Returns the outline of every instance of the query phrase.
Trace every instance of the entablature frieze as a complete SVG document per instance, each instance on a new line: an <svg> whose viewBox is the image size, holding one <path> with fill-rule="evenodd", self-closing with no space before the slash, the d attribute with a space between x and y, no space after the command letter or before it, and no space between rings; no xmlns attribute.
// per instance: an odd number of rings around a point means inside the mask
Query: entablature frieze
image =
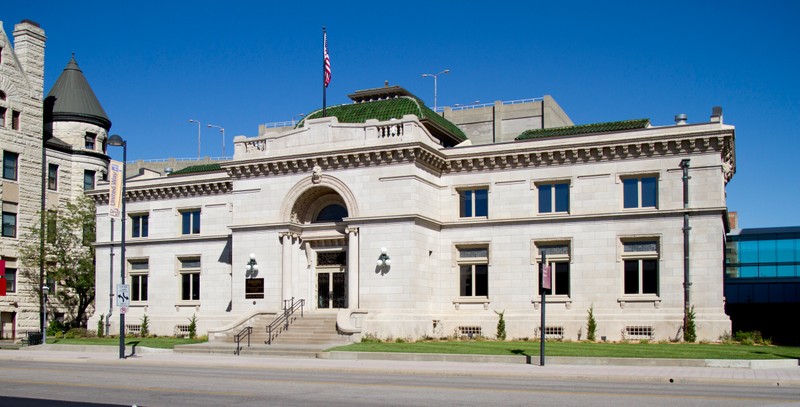
<svg viewBox="0 0 800 407"><path fill-rule="evenodd" d="M126 196L127 202L132 202L187 197L223 194L231 192L233 188L232 181L214 181L212 182L201 182L186 184L162 185L156 186L129 188L126 191ZM89 197L94 200L96 204L108 205L108 192L89 193Z"/></svg>

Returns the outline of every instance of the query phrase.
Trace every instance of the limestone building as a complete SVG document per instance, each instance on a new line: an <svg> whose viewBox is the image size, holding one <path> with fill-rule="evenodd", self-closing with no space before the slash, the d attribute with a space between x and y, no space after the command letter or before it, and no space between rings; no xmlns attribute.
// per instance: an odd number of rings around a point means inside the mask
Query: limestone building
<svg viewBox="0 0 800 407"><path fill-rule="evenodd" d="M0 338L21 338L27 331L40 331L41 312L40 283L26 280L20 270L26 262L20 255L20 246L24 244L29 227L40 224L39 210L55 210L87 190L93 189L97 180L102 178L110 159L106 154L106 141L111 123L73 57L47 95L44 97L45 32L37 23L26 20L14 26L13 46L0 21L0 152L3 162L3 172L0 181L0 200L2 204L2 236L0 240L0 258L4 263L5 296L0 296ZM50 318L63 318L64 312L54 300L48 307ZM59 282L45 280L52 290L60 290Z"/></svg>
<svg viewBox="0 0 800 407"><path fill-rule="evenodd" d="M575 126L551 98L433 112L405 89L389 86L352 93L352 103L313 112L295 126L278 130L262 128L258 137L237 137L232 161L189 168L167 175L150 173L128 180L126 282L132 290L127 329L135 331L146 314L153 334L165 335L185 332L189 319L196 315L199 334L208 333L211 340L224 340L248 325L259 331L291 301L304 300L304 312L336 319L336 333L353 341L370 334L382 338L414 338L471 335L494 336L499 312L504 312L509 338L538 337L541 301L538 275L544 256L554 272L553 287L547 298L547 337L585 338L587 310L592 307L598 323L598 339L663 339L680 337L684 312L684 282L689 284L700 339L715 340L732 326L723 309L725 186L735 172L734 127L723 123L721 109L715 109L708 122L655 127L646 119ZM119 238L110 240L107 193L102 187L91 193L98 204L97 299L109 296L109 248L119 249ZM684 281L684 214L689 217L689 281ZM684 165L687 170L688 204L684 206Z"/></svg>

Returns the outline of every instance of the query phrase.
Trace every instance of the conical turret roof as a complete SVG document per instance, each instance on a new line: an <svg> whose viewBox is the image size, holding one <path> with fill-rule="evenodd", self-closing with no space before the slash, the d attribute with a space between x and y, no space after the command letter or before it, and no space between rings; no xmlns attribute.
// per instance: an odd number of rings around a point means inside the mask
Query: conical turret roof
<svg viewBox="0 0 800 407"><path fill-rule="evenodd" d="M53 121L74 121L94 124L109 130L111 126L111 122L102 107L79 67L73 55L47 96L45 104L49 114L46 120Z"/></svg>

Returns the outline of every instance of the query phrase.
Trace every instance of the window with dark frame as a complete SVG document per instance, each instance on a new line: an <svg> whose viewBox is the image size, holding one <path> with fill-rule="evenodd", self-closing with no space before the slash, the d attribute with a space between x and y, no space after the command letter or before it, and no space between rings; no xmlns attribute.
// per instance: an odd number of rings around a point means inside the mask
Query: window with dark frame
<svg viewBox="0 0 800 407"><path fill-rule="evenodd" d="M472 189L459 190L459 215L461 218L480 217L488 217L488 189L484 188Z"/></svg>
<svg viewBox="0 0 800 407"><path fill-rule="evenodd" d="M488 297L488 247L485 246L481 247L458 247L459 283L459 295L462 297Z"/></svg>
<svg viewBox="0 0 800 407"><path fill-rule="evenodd" d="M658 178L653 175L648 177L631 177L622 179L623 187L623 194L624 208L646 208L650 207L654 208L658 208Z"/></svg>
<svg viewBox="0 0 800 407"><path fill-rule="evenodd" d="M94 189L95 185L96 172L91 170L84 170L83 188L85 192L86 191Z"/></svg>
<svg viewBox="0 0 800 407"><path fill-rule="evenodd" d="M133 238L141 238L148 237L149 233L149 214L135 214L131 216L131 234Z"/></svg>
<svg viewBox="0 0 800 407"><path fill-rule="evenodd" d="M200 301L200 258L188 258L186 259L180 259L181 267L180 273L181 279L181 300L186 301Z"/></svg>
<svg viewBox="0 0 800 407"><path fill-rule="evenodd" d="M658 246L658 241L630 241L623 242L624 284L624 293L628 295L646 294L659 295Z"/></svg>
<svg viewBox="0 0 800 407"><path fill-rule="evenodd" d="M12 129L15 130L19 130L20 128L20 122L21 112L13 110L12 111Z"/></svg>
<svg viewBox="0 0 800 407"><path fill-rule="evenodd" d="M16 238L17 214L15 213L2 211L2 237Z"/></svg>
<svg viewBox="0 0 800 407"><path fill-rule="evenodd" d="M7 109L4 107L0 107L0 127L6 127L6 115Z"/></svg>
<svg viewBox="0 0 800 407"><path fill-rule="evenodd" d="M85 137L85 148L89 150L95 150L97 134L96 133L86 132Z"/></svg>
<svg viewBox="0 0 800 407"><path fill-rule="evenodd" d="M539 213L547 213L560 212L565 213L569 212L569 183L549 183L547 184L538 184L537 186L539 206Z"/></svg>
<svg viewBox="0 0 800 407"><path fill-rule="evenodd" d="M48 166L48 189L54 191L58 189L58 165L50 163Z"/></svg>
<svg viewBox="0 0 800 407"><path fill-rule="evenodd" d="M18 178L18 165L19 155L16 153L8 151L3 151L3 179L12 180L16 181Z"/></svg>
<svg viewBox="0 0 800 407"><path fill-rule="evenodd" d="M148 299L148 279L149 261L147 260L133 260L129 262L130 266L131 288L131 302L146 302Z"/></svg>
<svg viewBox="0 0 800 407"><path fill-rule="evenodd" d="M6 268L5 274L6 284L6 293L16 293L17 268Z"/></svg>
<svg viewBox="0 0 800 407"><path fill-rule="evenodd" d="M186 235L191 234L200 234L200 219L201 209L192 209L190 210L185 210L181 211L182 221L182 234Z"/></svg>
<svg viewBox="0 0 800 407"><path fill-rule="evenodd" d="M545 253L547 262L551 267L551 289L545 292L549 295L562 295L569 296L571 291L570 288L570 249L569 244L565 243L553 244L554 243L537 245L538 254L539 272L538 276L540 288L542 283L541 279L543 263L541 262L543 252Z"/></svg>

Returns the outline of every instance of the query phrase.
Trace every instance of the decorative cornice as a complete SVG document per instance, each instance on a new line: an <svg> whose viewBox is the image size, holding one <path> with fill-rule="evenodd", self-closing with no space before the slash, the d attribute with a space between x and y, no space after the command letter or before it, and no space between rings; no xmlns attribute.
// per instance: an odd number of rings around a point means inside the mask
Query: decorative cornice
<svg viewBox="0 0 800 407"><path fill-rule="evenodd" d="M403 163L416 163L440 173L444 165L444 156L439 152L429 147L415 143L407 143L405 144L394 144L382 149L366 150L344 150L325 155L289 157L273 159L253 159L245 161L236 161L221 165L231 177L237 179L264 176L311 172L316 167L324 171Z"/></svg>
<svg viewBox="0 0 800 407"><path fill-rule="evenodd" d="M226 180L218 180L214 181L200 181L183 184L178 184L150 186L139 186L132 188L128 188L126 192L126 198L128 202L144 201L184 197L192 197L208 195L214 195L230 193L233 187L232 181ZM92 192L87 195L94 200L96 204L108 205L108 191L105 189L97 192Z"/></svg>

